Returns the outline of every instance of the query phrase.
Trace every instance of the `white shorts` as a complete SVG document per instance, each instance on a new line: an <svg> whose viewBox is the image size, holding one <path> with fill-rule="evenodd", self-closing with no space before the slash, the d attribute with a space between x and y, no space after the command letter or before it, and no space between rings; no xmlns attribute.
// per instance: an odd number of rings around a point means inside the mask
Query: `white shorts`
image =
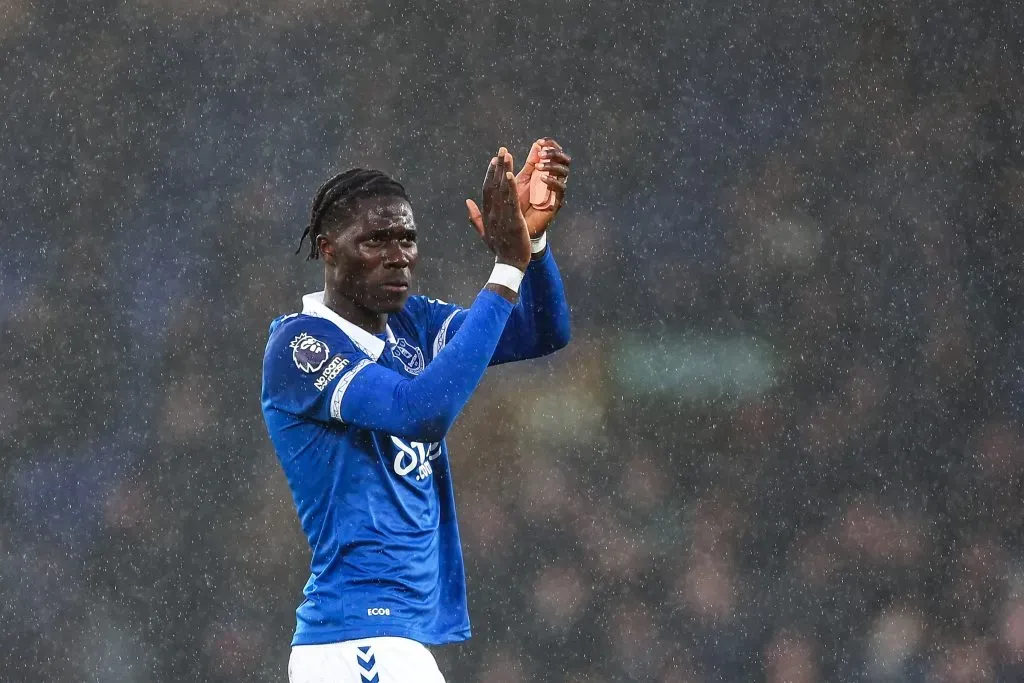
<svg viewBox="0 0 1024 683"><path fill-rule="evenodd" d="M346 641L326 644L293 646L289 662L288 673L290 683L445 683L431 652L423 645L410 639L395 637L374 637L365 639Z"/></svg>

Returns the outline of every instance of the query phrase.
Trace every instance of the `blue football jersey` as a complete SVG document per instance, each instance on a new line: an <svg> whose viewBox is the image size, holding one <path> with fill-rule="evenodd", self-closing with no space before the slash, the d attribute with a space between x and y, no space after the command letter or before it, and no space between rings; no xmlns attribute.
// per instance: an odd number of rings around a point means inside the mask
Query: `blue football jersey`
<svg viewBox="0 0 1024 683"><path fill-rule="evenodd" d="M298 608L294 645L326 643L372 636L403 636L430 645L464 640L470 636L463 562L447 448L444 442L419 442L403 436L350 426L341 422L342 406L354 378L369 364L378 364L411 379L421 373L446 343L449 326L462 309L422 297L411 297L402 312L389 316L387 333L376 336L348 322L322 304L322 292L304 297L303 312L274 319L264 359L262 405L268 430L289 483L304 532L312 550L311 573L304 590L305 599Z"/></svg>
<svg viewBox="0 0 1024 683"><path fill-rule="evenodd" d="M338 316L323 304L323 292L305 296L302 312L273 320L263 366L262 408L270 436L289 483L302 526L312 550L311 571L299 609L293 645L316 644L379 636L400 636L431 645L464 640L470 636L463 563L445 435L490 365L540 357L567 345L570 335L570 315L556 263L548 250L528 266L516 305L485 288L468 310L422 297L411 297L402 311L389 316L386 332L375 336Z"/></svg>

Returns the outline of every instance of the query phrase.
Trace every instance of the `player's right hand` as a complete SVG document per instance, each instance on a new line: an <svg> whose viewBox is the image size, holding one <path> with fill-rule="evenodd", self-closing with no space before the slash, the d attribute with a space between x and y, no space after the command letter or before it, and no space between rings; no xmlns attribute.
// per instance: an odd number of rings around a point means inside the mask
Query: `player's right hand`
<svg viewBox="0 0 1024 683"><path fill-rule="evenodd" d="M483 212L479 209L473 200L466 200L471 221L485 243L495 255L498 262L511 265L524 271L531 260L531 249L529 231L519 203L511 155L503 146L491 160L485 176L482 191Z"/></svg>

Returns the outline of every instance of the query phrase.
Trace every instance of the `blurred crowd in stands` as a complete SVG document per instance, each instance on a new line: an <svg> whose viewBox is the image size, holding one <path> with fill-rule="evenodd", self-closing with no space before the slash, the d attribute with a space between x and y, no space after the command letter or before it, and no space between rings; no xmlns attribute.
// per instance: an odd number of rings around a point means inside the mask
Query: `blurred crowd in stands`
<svg viewBox="0 0 1024 683"><path fill-rule="evenodd" d="M319 267L293 254L316 186L336 170L359 164L391 172L410 189L421 231L420 291L467 304L487 273L487 255L465 220L462 198L476 195L489 157L505 143L521 155L539 135L554 135L575 158L568 203L550 238L574 309L574 344L551 358L492 371L450 437L475 637L436 652L449 681L604 683L620 681L806 683L832 681L969 683L1024 680L1024 222L1024 16L1009 3L725 3L520 2L501 6L441 3L413 11L398 5L314 0L89 2L0 1L0 84L4 97L0 198L0 328L8 354L0 359L0 681L282 682L309 555L259 413L260 364L268 322L318 287ZM647 391L615 370L636 347L648 347L667 371L680 361L666 341L695 334L765 343L777 359L771 387L756 392Z"/></svg>

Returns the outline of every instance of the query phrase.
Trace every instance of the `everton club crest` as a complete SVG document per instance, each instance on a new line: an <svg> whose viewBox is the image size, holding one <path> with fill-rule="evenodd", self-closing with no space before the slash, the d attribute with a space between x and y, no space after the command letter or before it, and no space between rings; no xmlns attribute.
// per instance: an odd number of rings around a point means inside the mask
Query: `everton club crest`
<svg viewBox="0 0 1024 683"><path fill-rule="evenodd" d="M394 356L405 368L410 374L417 375L423 371L425 366L424 357L421 350L417 347L410 344L403 338L399 338L393 348L392 352Z"/></svg>

